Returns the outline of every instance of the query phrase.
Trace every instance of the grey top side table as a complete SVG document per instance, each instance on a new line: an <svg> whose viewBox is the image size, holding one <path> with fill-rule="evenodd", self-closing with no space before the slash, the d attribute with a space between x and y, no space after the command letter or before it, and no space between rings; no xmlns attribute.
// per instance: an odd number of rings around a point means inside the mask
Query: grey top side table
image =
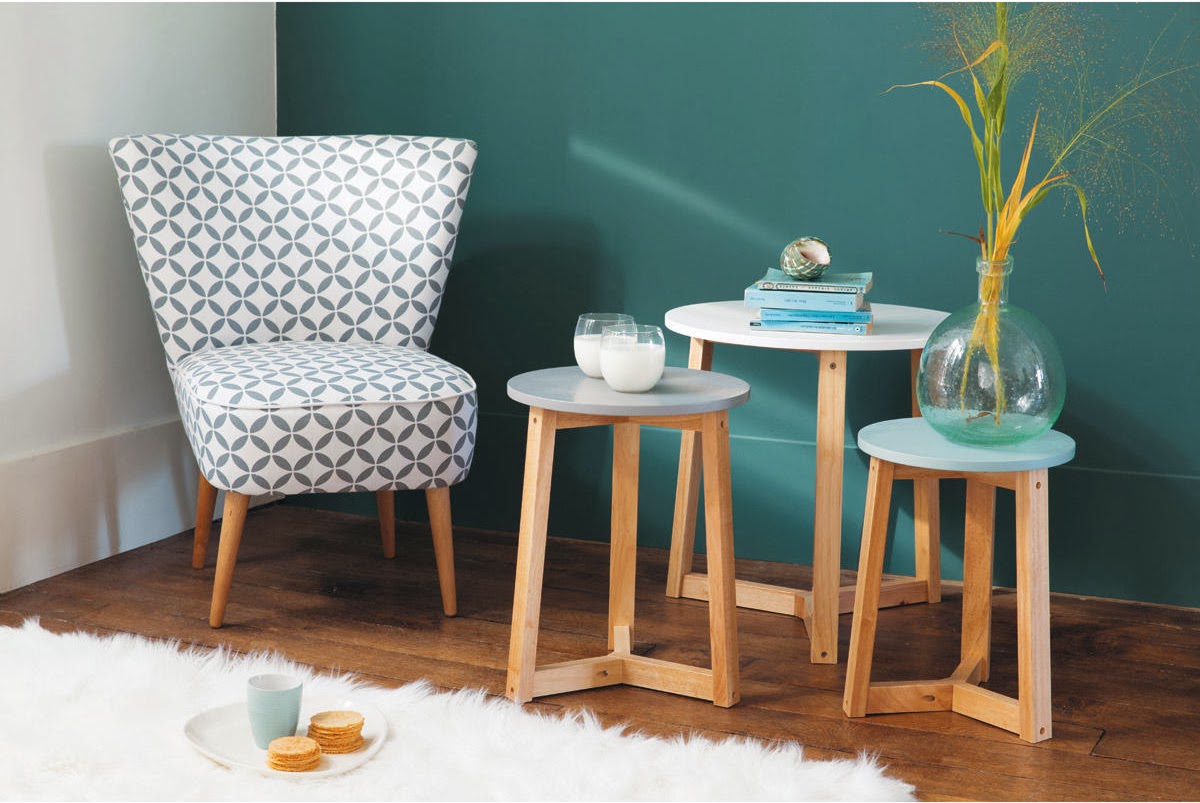
<svg viewBox="0 0 1200 803"><path fill-rule="evenodd" d="M743 380L723 374L670 367L665 368L662 378L649 393L626 393L613 390L601 379L588 377L577 366L537 370L518 375L509 380L507 388L509 397L526 405L564 412L594 415L647 416L698 414L733 408L749 400L750 386Z"/></svg>
<svg viewBox="0 0 1200 803"><path fill-rule="evenodd" d="M757 310L739 301L720 301L683 306L666 312L666 328L691 338L689 368L711 369L713 343L813 353L818 362L818 386L813 541L813 578L811 591L738 581L737 605L802 617L810 638L810 660L815 663L837 663L838 613L850 611L854 587L840 588L842 495L845 431L846 364L849 351L909 351L913 383L922 350L933 329L949 314L938 310L873 303L874 323L872 335L845 335L764 330L749 326ZM676 506L666 594L704 600L707 581L704 574L691 572L698 492L694 476L699 464L699 443L694 433L682 433ZM930 547L940 541L935 518L923 517L930 524L916 533L917 576L886 581L881 603L885 606L941 599L938 556ZM918 483L913 504L920 512L938 507L937 483ZM918 414L914 400L912 414Z"/></svg>
<svg viewBox="0 0 1200 803"><path fill-rule="evenodd" d="M729 468L728 410L749 399L749 385L740 379L707 371L667 368L660 382L647 393L620 393L572 366L528 372L514 377L508 383L508 396L530 406L506 689L507 697L523 704L536 697L617 684L637 686L704 699L726 708L740 699L733 554L732 501ZM710 589L708 600L711 668L692 666L633 654L640 429L642 423L694 433L703 441L704 498ZM613 426L610 576L607 654L539 666L536 661L554 448L557 431L592 426Z"/></svg>

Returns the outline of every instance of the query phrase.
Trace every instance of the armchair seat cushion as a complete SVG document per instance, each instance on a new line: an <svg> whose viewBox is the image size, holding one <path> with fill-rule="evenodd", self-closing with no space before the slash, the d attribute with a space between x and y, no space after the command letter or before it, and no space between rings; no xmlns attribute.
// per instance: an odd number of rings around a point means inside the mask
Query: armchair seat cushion
<svg viewBox="0 0 1200 803"><path fill-rule="evenodd" d="M443 359L416 348L378 344L317 341L276 341L215 348L189 354L177 364L173 377L184 426L205 477L217 488L246 494L372 491L441 487L459 483L469 471L474 449L477 409L476 385L466 372Z"/></svg>

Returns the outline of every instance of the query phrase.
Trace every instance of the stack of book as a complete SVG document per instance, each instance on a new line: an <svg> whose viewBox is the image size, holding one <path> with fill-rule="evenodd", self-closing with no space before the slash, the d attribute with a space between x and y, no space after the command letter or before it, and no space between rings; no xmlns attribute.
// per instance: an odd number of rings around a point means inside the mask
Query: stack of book
<svg viewBox="0 0 1200 803"><path fill-rule="evenodd" d="M761 308L749 325L765 330L849 334L863 335L871 332L873 320L870 304L864 298L873 285L873 273L825 273L819 280L807 281L791 279L780 268L770 268L762 278L746 288L744 296L746 306Z"/></svg>

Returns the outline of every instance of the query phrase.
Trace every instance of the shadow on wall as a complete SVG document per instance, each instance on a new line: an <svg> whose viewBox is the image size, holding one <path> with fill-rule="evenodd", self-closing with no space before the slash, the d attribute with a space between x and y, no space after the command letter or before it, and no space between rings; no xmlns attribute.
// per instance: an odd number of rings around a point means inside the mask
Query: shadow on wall
<svg viewBox="0 0 1200 803"><path fill-rule="evenodd" d="M1144 424L1142 418L1118 407L1112 395L1094 393L1073 385L1068 389L1067 406L1055 428L1072 436L1077 442L1077 454L1073 462L1051 473L1051 588L1066 592L1194 606L1200 603L1194 581L1185 581L1186 573L1164 572L1163 565L1200 566L1200 544L1195 523L1200 519L1200 476L1162 473L1160 467L1188 465L1189 454L1182 443L1166 440ZM1146 521L1156 521L1154 529L1147 528Z"/></svg>
<svg viewBox="0 0 1200 803"><path fill-rule="evenodd" d="M507 399L507 379L522 372L553 366L574 364L572 340L576 320L583 312L623 306L623 281L618 271L604 273L604 260L595 227L587 221L549 216L535 219L474 215L465 222L430 350L467 370L475 379L479 388L481 410L487 413L523 411L523 407Z"/></svg>
<svg viewBox="0 0 1200 803"><path fill-rule="evenodd" d="M474 212L469 204L430 351L466 369L477 382L480 408L475 459L468 479L453 492L455 524L514 532L518 530L527 408L507 398L507 381L514 375L542 368L574 364L573 333L578 316L584 312L623 309L624 285L620 272L607 270L595 227L587 221L555 216L515 218ZM594 470L609 465L611 436L598 429L560 437L555 457L554 498L571 500L575 516L602 524L600 532L607 533L608 486L600 487ZM398 501L398 514L410 520L424 520L427 514L422 502L414 496ZM552 502L550 528L556 529L555 506Z"/></svg>
<svg viewBox="0 0 1200 803"><path fill-rule="evenodd" d="M46 553L37 560L44 568L62 571L179 531L191 517L195 478L194 461L182 435L161 350L109 158L103 145L50 145L44 156L45 187L51 254L60 302L59 309L23 312L59 316L67 347L65 370L0 402L0 420L22 422L39 434L34 456L11 460L2 468L20 474L30 487L5 504L17 525L4 542L37 541ZM43 573L24 558L16 561L24 575L7 579L27 582Z"/></svg>

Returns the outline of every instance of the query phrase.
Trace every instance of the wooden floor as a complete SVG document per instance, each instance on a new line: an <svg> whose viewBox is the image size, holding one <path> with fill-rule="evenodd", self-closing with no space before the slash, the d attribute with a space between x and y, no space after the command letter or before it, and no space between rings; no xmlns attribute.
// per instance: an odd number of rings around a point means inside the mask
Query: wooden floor
<svg viewBox="0 0 1200 803"><path fill-rule="evenodd" d="M850 616L840 618L840 665L811 665L803 625L789 617L740 609L742 703L728 710L670 694L620 687L543 698L529 707L550 712L589 707L604 721L655 734L749 735L764 740L796 740L812 758L843 758L868 750L927 799L1073 800L1200 799L1200 611L1054 595L1052 603L1054 739L1031 746L1000 730L948 712L847 719L840 710ZM382 560L376 522L360 516L275 505L250 511L224 628L212 631L206 623L216 548L204 570L190 569L191 532L0 595L0 625L14 625L35 614L50 630L118 631L206 646L226 645L239 651L277 650L294 660L340 672L355 672L388 687L423 677L444 688L476 687L503 694L516 546L514 535L459 530L456 534L460 616L442 617L428 529L401 524L396 560ZM539 658L541 663L601 654L605 649L607 545L552 538L547 557ZM881 611L874 680L948 675L956 662L960 599L951 587L942 603ZM665 598L666 552L645 548L639 551L635 652L669 660L707 664L707 618L703 603ZM996 591L992 689L1015 693L1015 600L1012 592ZM739 578L806 585L807 568L739 560Z"/></svg>

